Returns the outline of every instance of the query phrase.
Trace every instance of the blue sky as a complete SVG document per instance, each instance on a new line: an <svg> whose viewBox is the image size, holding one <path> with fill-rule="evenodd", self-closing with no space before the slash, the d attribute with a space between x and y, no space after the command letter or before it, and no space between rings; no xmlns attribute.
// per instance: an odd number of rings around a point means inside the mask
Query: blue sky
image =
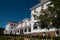
<svg viewBox="0 0 60 40"><path fill-rule="evenodd" d="M30 18L30 14L31 14L29 9L39 3L39 0L0 0L0 27L5 28L6 25L8 21L19 21L25 18Z"/></svg>

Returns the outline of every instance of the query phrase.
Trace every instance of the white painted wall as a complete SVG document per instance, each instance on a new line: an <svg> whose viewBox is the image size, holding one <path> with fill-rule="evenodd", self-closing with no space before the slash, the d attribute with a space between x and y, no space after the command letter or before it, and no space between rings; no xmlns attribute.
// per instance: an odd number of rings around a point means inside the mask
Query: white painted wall
<svg viewBox="0 0 60 40"><path fill-rule="evenodd" d="M21 28L22 27L21 22L17 27L17 28Z"/></svg>
<svg viewBox="0 0 60 40"><path fill-rule="evenodd" d="M10 34L11 29L10 24L7 24L5 29L4 34Z"/></svg>
<svg viewBox="0 0 60 40"><path fill-rule="evenodd" d="M10 24L7 24L5 30L10 31L11 29Z"/></svg>

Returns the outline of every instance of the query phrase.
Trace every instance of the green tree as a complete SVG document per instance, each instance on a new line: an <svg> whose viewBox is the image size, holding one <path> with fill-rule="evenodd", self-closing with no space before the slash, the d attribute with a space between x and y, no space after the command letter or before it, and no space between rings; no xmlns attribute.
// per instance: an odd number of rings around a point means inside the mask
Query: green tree
<svg viewBox="0 0 60 40"><path fill-rule="evenodd" d="M39 18L41 26L42 29L47 28L49 30L50 27L51 29L51 23L50 25L51 19L48 9L45 10L42 10L40 15Z"/></svg>
<svg viewBox="0 0 60 40"><path fill-rule="evenodd" d="M48 8L48 12L49 10L53 16L52 21L53 24L51 25L54 26L57 30L57 34L59 34L60 22L60 0L50 0L51 2ZM53 5L54 5L54 7L50 6Z"/></svg>
<svg viewBox="0 0 60 40"><path fill-rule="evenodd" d="M42 10L41 13L41 15L39 16L41 27L41 28L45 28L49 29L51 27L55 27L57 30L57 34L59 34L60 22L60 7L59 3L60 5L60 0L48 0L52 2L49 4L47 9L46 10ZM51 21L52 24L50 24Z"/></svg>
<svg viewBox="0 0 60 40"><path fill-rule="evenodd" d="M5 28L0 28L0 35L5 34L3 33L4 29Z"/></svg>
<svg viewBox="0 0 60 40"><path fill-rule="evenodd" d="M39 15L40 25L42 26L40 26L43 30L45 27L47 31L48 29L48 32L51 27L52 29L52 24L51 26L52 20L51 15L49 11L48 10L48 9L44 10L41 10L41 14ZM44 32L45 37L46 35L46 33ZM48 33L48 35L49 35L49 34Z"/></svg>

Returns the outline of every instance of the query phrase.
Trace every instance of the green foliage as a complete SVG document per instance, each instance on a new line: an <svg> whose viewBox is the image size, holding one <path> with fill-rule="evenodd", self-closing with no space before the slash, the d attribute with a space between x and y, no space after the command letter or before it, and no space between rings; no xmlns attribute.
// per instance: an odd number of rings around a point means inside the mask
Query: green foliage
<svg viewBox="0 0 60 40"><path fill-rule="evenodd" d="M52 26L49 26L51 21L52 21L49 13L48 9L44 10L43 9L39 17L41 26L42 29L47 28L48 29Z"/></svg>
<svg viewBox="0 0 60 40"><path fill-rule="evenodd" d="M54 37L51 39L56 40L60 40L60 37Z"/></svg>
<svg viewBox="0 0 60 40"><path fill-rule="evenodd" d="M0 28L0 35L2 35L4 30L4 28Z"/></svg>
<svg viewBox="0 0 60 40"><path fill-rule="evenodd" d="M48 29L52 27L54 27L58 29L60 28L60 0L49 0L52 2L47 6L49 7L45 10L41 10L41 15L39 16L40 22L42 28L47 28ZM53 6L54 7L51 6L52 4ZM52 22L52 24L49 23Z"/></svg>
<svg viewBox="0 0 60 40"><path fill-rule="evenodd" d="M23 36L22 38L18 39L20 40L24 40Z"/></svg>
<svg viewBox="0 0 60 40"><path fill-rule="evenodd" d="M53 18L52 17L53 21L52 22L53 24L52 24L55 28L59 29L60 28L60 0L50 0L52 2L49 4L52 5L53 3L54 7L49 6L48 9L52 13L53 16L55 16L56 15L57 17L53 17ZM54 18L54 19L53 18Z"/></svg>
<svg viewBox="0 0 60 40"><path fill-rule="evenodd" d="M60 0L50 0L52 5L53 4L54 4L54 8L59 9L60 9Z"/></svg>

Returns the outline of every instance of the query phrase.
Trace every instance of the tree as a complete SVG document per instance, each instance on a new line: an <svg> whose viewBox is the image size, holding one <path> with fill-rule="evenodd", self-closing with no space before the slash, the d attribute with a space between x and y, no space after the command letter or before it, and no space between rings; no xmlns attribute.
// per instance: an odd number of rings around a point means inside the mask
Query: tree
<svg viewBox="0 0 60 40"><path fill-rule="evenodd" d="M3 34L5 33L3 33L4 29L4 28L0 28L0 35Z"/></svg>
<svg viewBox="0 0 60 40"><path fill-rule="evenodd" d="M48 9L44 9L46 10L41 10L41 15L40 13L39 18L41 26L40 26L43 30L45 28L49 31L49 30L52 26L51 25L51 20L52 22L50 11L49 13ZM46 33L44 31L44 36L46 36ZM48 34L49 37L49 32Z"/></svg>
<svg viewBox="0 0 60 40"><path fill-rule="evenodd" d="M59 34L60 22L60 0L48 0L52 2L49 4L47 9L45 10L41 10L41 13L39 17L40 22L41 26L39 27L44 28L50 29L48 28L53 27L57 29L57 34ZM51 21L52 24L50 24Z"/></svg>
<svg viewBox="0 0 60 40"><path fill-rule="evenodd" d="M57 30L58 34L57 32L58 35L60 33L58 32L60 27L60 0L50 0L51 2L48 8L48 9L52 14L54 16L54 20L52 17L52 24L53 22L52 26L54 26ZM54 5L54 7L53 7L50 5Z"/></svg>
<svg viewBox="0 0 60 40"><path fill-rule="evenodd" d="M50 27L51 29L50 21L51 23L51 19L48 9L44 10L42 10L40 15L39 18L41 26L40 26L42 29L47 28L49 30Z"/></svg>

